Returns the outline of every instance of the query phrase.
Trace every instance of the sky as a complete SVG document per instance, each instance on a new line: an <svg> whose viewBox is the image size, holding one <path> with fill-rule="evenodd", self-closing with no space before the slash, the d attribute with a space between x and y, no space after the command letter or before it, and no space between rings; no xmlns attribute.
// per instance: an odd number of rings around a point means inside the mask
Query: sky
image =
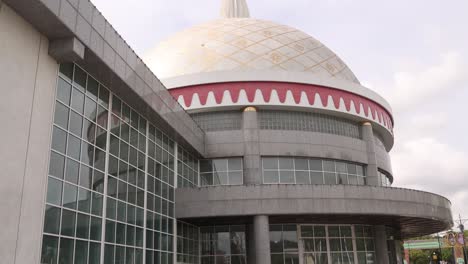
<svg viewBox="0 0 468 264"><path fill-rule="evenodd" d="M321 41L345 61L363 85L377 92L392 104L395 123L395 144L391 152L394 179L393 186L423 190L443 195L451 200L454 217L468 218L468 33L468 1L464 0L314 0L248 0L251 17L273 21L300 29ZM177 32L194 25L218 18L221 0L91 0L139 56L145 60L145 55L161 41Z"/></svg>

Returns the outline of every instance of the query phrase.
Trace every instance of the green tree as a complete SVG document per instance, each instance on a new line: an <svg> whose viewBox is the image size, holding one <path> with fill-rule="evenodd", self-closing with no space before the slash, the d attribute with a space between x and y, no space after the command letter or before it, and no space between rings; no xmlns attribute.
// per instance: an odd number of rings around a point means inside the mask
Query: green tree
<svg viewBox="0 0 468 264"><path fill-rule="evenodd" d="M410 255L410 263L413 264L428 264L430 260L430 256L431 252L430 250L411 250Z"/></svg>

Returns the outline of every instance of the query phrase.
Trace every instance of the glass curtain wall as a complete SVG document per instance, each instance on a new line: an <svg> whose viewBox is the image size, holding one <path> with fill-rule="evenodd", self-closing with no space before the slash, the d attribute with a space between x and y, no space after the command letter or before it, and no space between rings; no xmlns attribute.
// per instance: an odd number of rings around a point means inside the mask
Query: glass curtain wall
<svg viewBox="0 0 468 264"><path fill-rule="evenodd" d="M178 149L178 154L177 159L178 157L177 170L178 179L177 186L178 188L191 187L198 187L198 160L186 150L179 146Z"/></svg>
<svg viewBox="0 0 468 264"><path fill-rule="evenodd" d="M245 226L241 225L229 225L227 226L218 226L200 227L201 259L201 264L246 264L246 243Z"/></svg>
<svg viewBox="0 0 468 264"><path fill-rule="evenodd" d="M262 160L263 184L327 184L334 185L338 184L361 185L366 185L366 179L365 170L363 165L347 162L321 159L317 159L293 157L263 157Z"/></svg>
<svg viewBox="0 0 468 264"><path fill-rule="evenodd" d="M335 225L291 224L272 224L270 227L270 240L271 264L294 264L299 263L299 258L303 258L302 263L307 264L375 264L374 235L370 226Z"/></svg>
<svg viewBox="0 0 468 264"><path fill-rule="evenodd" d="M200 186L230 185L243 185L243 162L241 156L236 158L216 159L200 160Z"/></svg>
<svg viewBox="0 0 468 264"><path fill-rule="evenodd" d="M194 264L199 264L199 231L200 231L198 227L181 221L177 221L177 263Z"/></svg>
<svg viewBox="0 0 468 264"><path fill-rule="evenodd" d="M146 257L146 263L172 263L173 245L175 157L175 142L140 115L127 104L114 95L105 87L75 64L61 64L58 79L46 202L41 263L53 264L62 263L89 264L106 263L142 263Z"/></svg>

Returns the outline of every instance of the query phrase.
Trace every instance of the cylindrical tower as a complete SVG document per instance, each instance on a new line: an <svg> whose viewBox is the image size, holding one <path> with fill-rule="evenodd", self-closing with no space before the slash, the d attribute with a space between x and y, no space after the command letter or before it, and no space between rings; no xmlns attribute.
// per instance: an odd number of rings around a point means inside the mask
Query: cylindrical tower
<svg viewBox="0 0 468 264"><path fill-rule="evenodd" d="M410 236L432 233L449 227L452 221L449 200L430 193L391 187L393 179L389 153L394 144L392 111L388 102L377 93L363 86L344 62L333 52L311 36L294 28L268 21L250 18L246 3L242 1L225 1L222 12L223 18L189 28L164 41L150 53L149 64L170 92L206 133L205 159L200 161L199 185L179 180L176 195L176 218L201 228L201 263L220 263L220 255L234 263L287 263L400 263L398 240ZM227 247L217 239L226 234L231 244ZM242 231L234 232L228 230L240 227ZM238 237L244 243L236 244Z"/></svg>

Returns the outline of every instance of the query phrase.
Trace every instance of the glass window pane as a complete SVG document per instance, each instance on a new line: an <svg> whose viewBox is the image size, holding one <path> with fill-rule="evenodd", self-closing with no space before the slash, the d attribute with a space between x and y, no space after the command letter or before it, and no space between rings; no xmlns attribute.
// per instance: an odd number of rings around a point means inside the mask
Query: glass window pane
<svg viewBox="0 0 468 264"><path fill-rule="evenodd" d="M69 105L70 101L71 93L71 85L67 82L61 78L60 77L58 81L57 94L57 99L58 99L67 105Z"/></svg>
<svg viewBox="0 0 468 264"><path fill-rule="evenodd" d="M115 235L116 229L116 223L112 221L106 221L106 226L105 233L106 233L105 237L105 241L108 242L113 243L115 242L115 238L116 234Z"/></svg>
<svg viewBox="0 0 468 264"><path fill-rule="evenodd" d="M62 214L61 234L61 235L70 236L74 236L75 234L75 223L76 213L68 210L64 210L63 209Z"/></svg>
<svg viewBox="0 0 468 264"><path fill-rule="evenodd" d="M58 234L59 232L60 221L61 215L61 209L56 207L51 206L47 205L49 206L46 206L44 224L44 231L45 233Z"/></svg>
<svg viewBox="0 0 468 264"><path fill-rule="evenodd" d="M54 205L59 205L61 204L62 194L62 182L58 180L48 177L47 197L47 203L56 204Z"/></svg>
<svg viewBox="0 0 468 264"><path fill-rule="evenodd" d="M77 195L77 187L73 185L66 183L64 185L63 196L63 200L62 205L65 207L73 209L76 209Z"/></svg>
<svg viewBox="0 0 468 264"><path fill-rule="evenodd" d="M347 165L347 169L349 174L355 174L357 173L356 166L357 165L353 164L348 163Z"/></svg>
<svg viewBox="0 0 468 264"><path fill-rule="evenodd" d="M63 63L65 64L60 64L60 68L59 69L60 73L64 75L71 80L73 78L73 74L74 64L72 63Z"/></svg>
<svg viewBox="0 0 468 264"><path fill-rule="evenodd" d="M318 252L327 252L327 248L326 239L324 238L322 239L315 239L314 241L315 246L315 250Z"/></svg>
<svg viewBox="0 0 468 264"><path fill-rule="evenodd" d="M75 260L74 264L87 264L88 256L88 242L86 241L81 241L77 240L75 246Z"/></svg>
<svg viewBox="0 0 468 264"><path fill-rule="evenodd" d="M78 138L72 135L69 135L68 140L67 155L77 160L81 159L80 158L81 150L81 140Z"/></svg>
<svg viewBox="0 0 468 264"><path fill-rule="evenodd" d="M278 158L262 158L263 168L266 169L278 169Z"/></svg>
<svg viewBox="0 0 468 264"><path fill-rule="evenodd" d="M302 226L301 227L301 237L312 237L310 238L314 237L313 232L313 226L308 226L304 225Z"/></svg>
<svg viewBox="0 0 468 264"><path fill-rule="evenodd" d="M41 257L41 263L53 264L57 263L58 253L58 238L50 236L44 235L43 238L42 248Z"/></svg>
<svg viewBox="0 0 468 264"><path fill-rule="evenodd" d="M336 172L345 173L347 173L347 164L342 162L335 162L336 166Z"/></svg>
<svg viewBox="0 0 468 264"><path fill-rule="evenodd" d="M263 172L264 178L264 183L268 184L269 183L279 183L279 175L278 171L265 171Z"/></svg>
<svg viewBox="0 0 468 264"><path fill-rule="evenodd" d="M56 177L63 179L64 175L65 161L65 157L57 153L53 152L51 152L49 170L49 174Z"/></svg>
<svg viewBox="0 0 468 264"><path fill-rule="evenodd" d="M54 116L54 123L65 129L69 128L68 127L69 109L69 108L57 101Z"/></svg>
<svg viewBox="0 0 468 264"><path fill-rule="evenodd" d="M226 172L216 172L212 175L214 175L214 183L216 184L227 185L228 183L228 173Z"/></svg>
<svg viewBox="0 0 468 264"><path fill-rule="evenodd" d="M288 264L299 264L299 259L298 254L285 254L285 262L283 263Z"/></svg>
<svg viewBox="0 0 468 264"><path fill-rule="evenodd" d="M91 192L87 190L80 188L79 187L78 196L78 210L82 212L88 213L90 212L91 202Z"/></svg>
<svg viewBox="0 0 468 264"><path fill-rule="evenodd" d="M65 131L54 126L53 130L52 145L52 149L53 149L62 153L65 153L66 147L67 138L67 134Z"/></svg>
<svg viewBox="0 0 468 264"><path fill-rule="evenodd" d="M79 172L79 167L80 167L79 163L70 159L67 159L66 171L65 180L72 183L78 184Z"/></svg>
<svg viewBox="0 0 468 264"><path fill-rule="evenodd" d="M82 134L83 120L82 116L78 114L73 111L72 110L70 116L69 131L72 133L76 135L81 137Z"/></svg>
<svg viewBox="0 0 468 264"><path fill-rule="evenodd" d="M87 74L80 68L75 66L74 75L74 82L73 82L76 87L83 91L85 90L86 86Z"/></svg>
<svg viewBox="0 0 468 264"><path fill-rule="evenodd" d="M232 158L228 159L228 167L230 171L235 170L242 170L242 159L240 158Z"/></svg>
<svg viewBox="0 0 468 264"><path fill-rule="evenodd" d="M204 173L200 174L201 187L202 186L206 186L213 185L213 174L211 173Z"/></svg>
<svg viewBox="0 0 468 264"><path fill-rule="evenodd" d="M114 264L114 257L115 247L116 246L107 244L105 245L104 254L104 263L107 264Z"/></svg>
<svg viewBox="0 0 468 264"><path fill-rule="evenodd" d="M88 97L86 97L85 102L85 108L84 115L89 119L94 122L96 121L97 107L96 102L92 100Z"/></svg>
<svg viewBox="0 0 468 264"><path fill-rule="evenodd" d="M239 185L243 183L243 181L242 172L240 171L238 172L229 172L229 184L232 185Z"/></svg>
<svg viewBox="0 0 468 264"><path fill-rule="evenodd" d="M98 215L98 216L102 215L102 195L94 193L93 192L92 199L92 214Z"/></svg>
<svg viewBox="0 0 468 264"><path fill-rule="evenodd" d="M329 172L335 172L335 163L334 161L324 160L323 163L323 170Z"/></svg>
<svg viewBox="0 0 468 264"><path fill-rule="evenodd" d="M215 171L226 171L228 170L227 165L227 160L225 159L216 159L212 161L214 162L213 163Z"/></svg>
<svg viewBox="0 0 468 264"><path fill-rule="evenodd" d="M59 263L73 263L73 262L74 240L70 239L62 238L60 240L60 248L59 259Z"/></svg>
<svg viewBox="0 0 468 264"><path fill-rule="evenodd" d="M296 184L310 184L309 174L308 171L297 171L295 172L296 176Z"/></svg>
<svg viewBox="0 0 468 264"><path fill-rule="evenodd" d="M294 163L292 158L279 158L279 169L282 170L293 170L294 168Z"/></svg>
<svg viewBox="0 0 468 264"><path fill-rule="evenodd" d="M330 242L330 250L333 251L339 252L341 251L340 240L339 238L334 238L329 240Z"/></svg>
<svg viewBox="0 0 468 264"><path fill-rule="evenodd" d="M325 184L336 185L337 183L336 178L336 174L334 173L325 172L324 174Z"/></svg>
<svg viewBox="0 0 468 264"><path fill-rule="evenodd" d="M73 89L72 94L72 100L71 107L78 112L82 114L84 109L84 101L85 97L84 94L76 89Z"/></svg>
<svg viewBox="0 0 468 264"><path fill-rule="evenodd" d="M280 171L280 183L295 183L294 175L294 171Z"/></svg>
<svg viewBox="0 0 468 264"><path fill-rule="evenodd" d="M94 99L95 100L97 100L98 94L98 87L99 85L97 81L91 77L88 78L87 89L86 94L90 97Z"/></svg>
<svg viewBox="0 0 468 264"><path fill-rule="evenodd" d="M271 257L271 264L284 264L284 261L283 254L272 254Z"/></svg>
<svg viewBox="0 0 468 264"><path fill-rule="evenodd" d="M308 170L308 160L304 158L296 158L295 160L294 158L295 165L295 169L298 170Z"/></svg>
<svg viewBox="0 0 468 264"><path fill-rule="evenodd" d="M271 252L279 252L277 253L283 252L283 247L282 232L277 230L270 230L270 248ZM279 226L280 228L282 227L280 226ZM271 225L270 228L272 227Z"/></svg>
<svg viewBox="0 0 468 264"><path fill-rule="evenodd" d="M100 240L101 238L101 230L102 222L101 218L95 217L91 217L91 224L90 239L93 240Z"/></svg>
<svg viewBox="0 0 468 264"><path fill-rule="evenodd" d="M339 173L337 175L338 184L348 184L347 174Z"/></svg>
<svg viewBox="0 0 468 264"><path fill-rule="evenodd" d="M99 264L100 262L100 243L96 243L90 242L89 253L89 260L88 264Z"/></svg>
<svg viewBox="0 0 468 264"><path fill-rule="evenodd" d="M76 232L76 236L80 238L88 239L89 238L90 222L90 216L88 215L83 214L79 214L77 215Z"/></svg>
<svg viewBox="0 0 468 264"><path fill-rule="evenodd" d="M325 237L326 235L325 226L314 226L314 236L317 237Z"/></svg>
<svg viewBox="0 0 468 264"><path fill-rule="evenodd" d="M310 170L318 171L322 171L323 170L322 165L322 160L317 160L311 159L310 161L309 159L309 164Z"/></svg>
<svg viewBox="0 0 468 264"><path fill-rule="evenodd" d="M328 233L329 237L340 237L339 226L329 226L328 229Z"/></svg>

